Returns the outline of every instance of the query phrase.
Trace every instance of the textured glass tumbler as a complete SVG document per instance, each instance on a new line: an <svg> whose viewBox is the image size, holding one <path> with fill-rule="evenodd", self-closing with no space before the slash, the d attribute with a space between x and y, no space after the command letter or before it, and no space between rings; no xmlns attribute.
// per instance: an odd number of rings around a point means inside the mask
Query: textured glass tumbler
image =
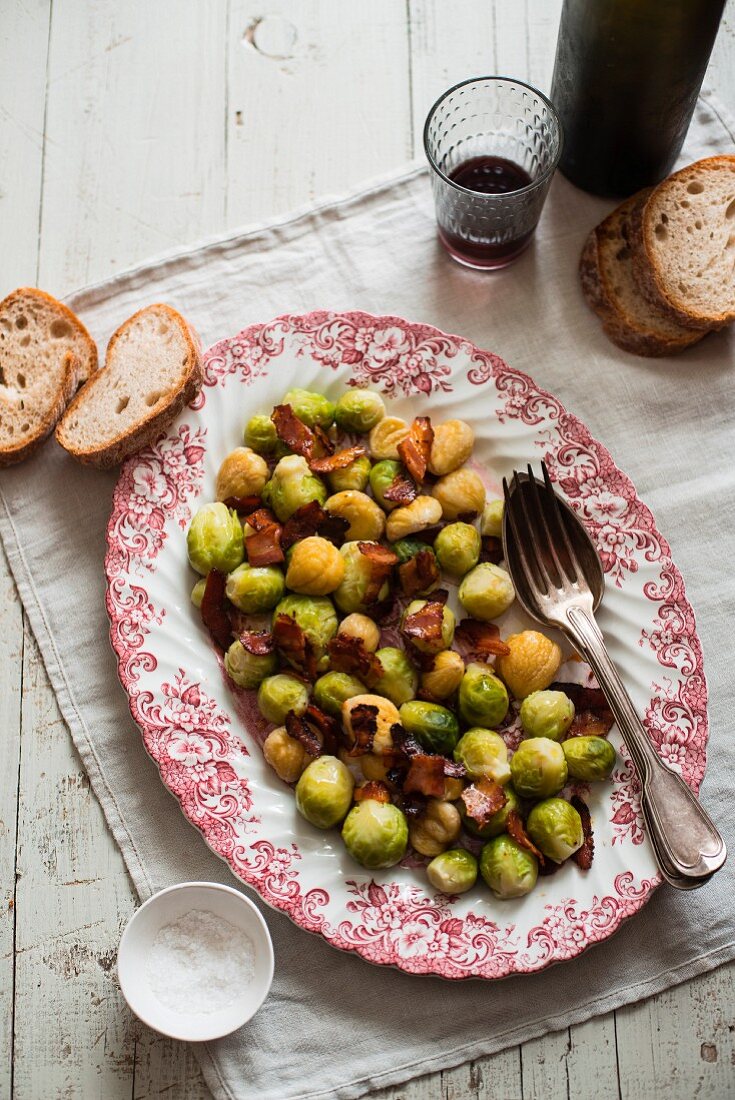
<svg viewBox="0 0 735 1100"><path fill-rule="evenodd" d="M562 148L561 126L553 106L543 94L519 80L490 76L464 81L445 92L429 111L424 130L424 145L429 164L440 240L453 259L474 269L497 269L507 265L518 257L532 240Z"/></svg>

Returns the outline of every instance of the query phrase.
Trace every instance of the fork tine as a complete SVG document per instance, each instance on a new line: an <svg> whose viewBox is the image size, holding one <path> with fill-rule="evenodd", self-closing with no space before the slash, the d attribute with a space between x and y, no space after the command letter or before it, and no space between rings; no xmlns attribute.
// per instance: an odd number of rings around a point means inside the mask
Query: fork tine
<svg viewBox="0 0 735 1100"><path fill-rule="evenodd" d="M554 515L555 525L560 534L564 544L567 556L574 573L573 583L578 583L582 570L578 559L568 535L560 503L552 484L546 464L542 459L541 464L545 487L553 502L552 510Z"/></svg>
<svg viewBox="0 0 735 1100"><path fill-rule="evenodd" d="M517 494L527 533L527 542L529 549L529 556L533 561L536 573L539 578L539 583L546 593L550 594L555 586L552 581L543 556L538 552L538 524L532 521L526 498L527 494L521 490L521 484L517 471L514 475L514 495ZM533 481L529 466L529 479Z"/></svg>
<svg viewBox="0 0 735 1100"><path fill-rule="evenodd" d="M527 468L531 491L532 503L539 518L535 525L537 538L540 543L541 527L545 536L545 545L537 551L546 565L546 554L551 558L558 579L557 586L563 588L569 584L569 579L567 573L562 564L557 552L556 545L547 520L546 511L542 504L541 496L533 470L529 464Z"/></svg>
<svg viewBox="0 0 735 1100"><path fill-rule="evenodd" d="M517 555L528 584L532 587L543 589L544 583L539 574L536 561L531 559L527 552L527 547L533 546L528 529L522 534L517 521L516 512L508 485L507 480L503 477L503 488L506 512L511 527ZM513 471L513 495L519 493L519 486L518 473Z"/></svg>

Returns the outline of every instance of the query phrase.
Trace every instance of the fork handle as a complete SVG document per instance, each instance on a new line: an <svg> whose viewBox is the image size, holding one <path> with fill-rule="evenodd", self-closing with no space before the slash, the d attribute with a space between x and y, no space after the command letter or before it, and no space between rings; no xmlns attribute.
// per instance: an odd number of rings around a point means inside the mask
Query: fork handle
<svg viewBox="0 0 735 1100"><path fill-rule="evenodd" d="M571 606L566 611L566 622L560 625L593 671L605 695L640 778L646 818L655 848L679 876L695 879L705 878L721 867L726 857L726 849L723 839L711 819L687 784L661 761L636 711L632 701L608 652L601 632L592 614L580 606Z"/></svg>

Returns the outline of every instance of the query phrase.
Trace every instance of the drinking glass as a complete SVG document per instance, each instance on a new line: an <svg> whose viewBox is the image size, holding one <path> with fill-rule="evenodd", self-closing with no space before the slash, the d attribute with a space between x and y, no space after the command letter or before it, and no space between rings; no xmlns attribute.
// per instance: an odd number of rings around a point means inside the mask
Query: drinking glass
<svg viewBox="0 0 735 1100"><path fill-rule="evenodd" d="M562 148L562 129L554 106L541 92L521 81L505 77L489 76L466 80L445 92L431 108L424 129L424 145L429 164L440 240L452 258L466 266L477 269L497 269L512 263L531 242Z"/></svg>

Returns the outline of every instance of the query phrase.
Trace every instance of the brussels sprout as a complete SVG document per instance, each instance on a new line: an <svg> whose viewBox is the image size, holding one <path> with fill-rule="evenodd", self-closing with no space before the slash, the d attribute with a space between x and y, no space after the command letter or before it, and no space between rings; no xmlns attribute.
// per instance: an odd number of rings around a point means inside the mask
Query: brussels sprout
<svg viewBox="0 0 735 1100"><path fill-rule="evenodd" d="M493 815L485 826L480 827L467 815L464 804L461 800L457 803L464 827L469 833L482 839L487 839L497 836L506 831L508 815L512 810L520 814L521 810L521 802L512 785L509 783L504 786L504 792L506 796L506 804Z"/></svg>
<svg viewBox="0 0 735 1100"><path fill-rule="evenodd" d="M333 471L326 476L332 493L336 493L350 490L363 492L368 484L371 467L370 459L365 455L355 459L349 466Z"/></svg>
<svg viewBox="0 0 735 1100"><path fill-rule="evenodd" d="M509 705L508 693L503 683L494 674L490 666L478 663L472 663L467 666L459 688L458 706L461 720L469 726L477 726L489 729L498 725L506 716Z"/></svg>
<svg viewBox="0 0 735 1100"><path fill-rule="evenodd" d="M275 513L280 522L284 522L301 506L315 500L323 505L327 498L327 489L322 480L311 472L305 459L298 455L288 455L280 460L276 466L271 479L266 485L262 495L264 500Z"/></svg>
<svg viewBox="0 0 735 1100"><path fill-rule="evenodd" d="M478 872L478 863L474 855L464 849L453 849L440 854L430 861L426 869L427 877L434 888L446 894L453 895L464 893L471 889L475 884Z"/></svg>
<svg viewBox="0 0 735 1100"><path fill-rule="evenodd" d="M398 507L398 502L386 500L384 496L385 490L390 487L397 475L401 473L404 469L400 462L388 459L377 462L371 469L369 480L371 490L375 499L386 512Z"/></svg>
<svg viewBox="0 0 735 1100"><path fill-rule="evenodd" d="M318 426L323 429L328 429L333 424L335 415L335 405L324 396L318 393L297 388L293 388L285 394L281 403L290 406L294 414L304 423L311 428Z"/></svg>
<svg viewBox="0 0 735 1100"><path fill-rule="evenodd" d="M460 585L458 595L461 603L470 615L483 621L489 621L503 614L511 605L515 597L515 592L509 574L502 568L486 561L475 566L463 579Z"/></svg>
<svg viewBox="0 0 735 1100"><path fill-rule="evenodd" d="M466 731L454 749L454 760L464 765L470 778L474 780L488 778L502 785L508 783L510 776L507 747L502 737L490 729L476 727Z"/></svg>
<svg viewBox="0 0 735 1100"><path fill-rule="evenodd" d="M558 863L562 862L580 848L584 840L584 834L581 818L577 810L566 800L559 798L549 798L538 803L531 809L526 824L526 831L535 845L544 855Z"/></svg>
<svg viewBox="0 0 735 1100"><path fill-rule="evenodd" d="M418 673L403 650L395 647L385 647L375 652L384 672L375 682L374 691L378 694L383 695L399 707L404 703L415 698L419 680Z"/></svg>
<svg viewBox="0 0 735 1100"><path fill-rule="evenodd" d="M368 390L352 389L341 396L335 407L335 419L338 426L345 431L361 433L367 433L385 417L385 408L382 398L376 392Z"/></svg>
<svg viewBox="0 0 735 1100"><path fill-rule="evenodd" d="M434 543L434 549L441 568L453 576L463 576L478 563L481 545L479 533L472 525L462 522L456 522L448 525L439 532Z"/></svg>
<svg viewBox="0 0 735 1100"><path fill-rule="evenodd" d="M401 723L408 734L412 735L428 752L447 754L451 754L459 738L459 727L456 716L448 709L440 705L417 700L413 700L403 704L399 709Z"/></svg>
<svg viewBox="0 0 735 1100"><path fill-rule="evenodd" d="M342 705L345 701L357 695L365 694L368 690L359 679L349 674L335 671L329 671L319 678L314 685L314 700L321 709L336 718L341 718Z"/></svg>
<svg viewBox="0 0 735 1100"><path fill-rule="evenodd" d="M266 720L277 725L283 724L288 713L293 710L297 715L302 715L309 703L309 689L302 681L293 676L286 673L278 673L264 679L260 685L258 692L258 706L261 713Z"/></svg>
<svg viewBox="0 0 735 1100"><path fill-rule="evenodd" d="M274 423L267 414L259 414L251 417L246 426L244 433L244 443L259 455L269 455L275 452L278 441L278 437Z"/></svg>
<svg viewBox="0 0 735 1100"><path fill-rule="evenodd" d="M289 594L276 605L274 616L285 614L294 619L311 642L318 661L325 653L329 642L336 632L338 624L336 612L330 599L325 596L309 596Z"/></svg>
<svg viewBox="0 0 735 1100"><path fill-rule="evenodd" d="M298 780L295 793L297 809L310 823L321 829L328 829L342 821L350 807L354 785L354 779L348 768L337 757L325 755L313 760L306 768Z"/></svg>
<svg viewBox="0 0 735 1100"><path fill-rule="evenodd" d="M222 503L209 503L201 507L193 517L187 535L187 551L190 564L195 571L205 576L213 569L228 573L235 569L244 559L244 547L242 527L236 512L230 510Z"/></svg>
<svg viewBox="0 0 735 1100"><path fill-rule="evenodd" d="M272 609L283 596L285 586L282 572L274 566L253 567L244 562L228 576L226 583L226 594L228 599L240 610L249 615Z"/></svg>
<svg viewBox="0 0 735 1100"><path fill-rule="evenodd" d="M522 741L511 760L511 774L514 787L521 797L537 799L545 799L559 792L567 781L568 771L564 753L560 744L547 738L538 737Z"/></svg>
<svg viewBox="0 0 735 1100"><path fill-rule="evenodd" d="M535 886L538 875L538 860L533 854L525 849L507 834L502 834L489 841L482 849L480 861L480 872L484 880L496 896L503 899L517 898L529 893Z"/></svg>
<svg viewBox="0 0 735 1100"><path fill-rule="evenodd" d="M615 749L609 741L597 736L582 736L569 738L561 746L567 763L569 775L576 779L587 781L597 781L609 778L615 765L616 757Z"/></svg>
<svg viewBox="0 0 735 1100"><path fill-rule="evenodd" d="M391 549L398 555L400 565L406 562L422 551L433 550L431 546L417 538L404 538L392 543Z"/></svg>
<svg viewBox="0 0 735 1100"><path fill-rule="evenodd" d="M520 717L523 728L527 736L551 738L557 742L567 732L574 718L575 710L572 700L562 691L541 690L533 692L524 698L520 710Z"/></svg>
<svg viewBox="0 0 735 1100"><path fill-rule="evenodd" d="M339 609L346 613L366 611L363 600L372 576L372 566L370 560L361 552L357 541L352 541L344 544L340 549L345 565L345 571L343 580L333 594L334 601ZM377 599L382 600L388 595L389 586L386 580L380 591Z"/></svg>
<svg viewBox="0 0 735 1100"><path fill-rule="evenodd" d="M206 586L206 578L202 577L195 584L191 592L190 598L193 605L197 608L201 608L201 606Z"/></svg>
<svg viewBox="0 0 735 1100"><path fill-rule="evenodd" d="M437 639L426 639L412 636L411 640L416 649L423 653L434 654L450 647L454 638L455 622L455 615L448 606L444 605L442 618L441 637ZM426 599L412 601L406 608L401 619L401 628L404 625L406 618L417 613L428 603Z"/></svg>
<svg viewBox="0 0 735 1100"><path fill-rule="evenodd" d="M408 840L408 829L405 816L397 806L372 799L365 799L352 807L342 827L342 837L348 852L358 863L371 870L393 866L404 857Z"/></svg>
<svg viewBox="0 0 735 1100"><path fill-rule="evenodd" d="M484 536L493 536L497 538L502 537L502 531L504 508L504 503L502 499L497 499L488 502L485 506L481 521L481 534Z"/></svg>
<svg viewBox="0 0 735 1100"><path fill-rule="evenodd" d="M227 651L224 662L226 672L237 685L246 689L256 689L266 677L271 677L277 670L279 664L276 653L261 655L251 654L245 649L240 641L236 640L231 645Z"/></svg>

